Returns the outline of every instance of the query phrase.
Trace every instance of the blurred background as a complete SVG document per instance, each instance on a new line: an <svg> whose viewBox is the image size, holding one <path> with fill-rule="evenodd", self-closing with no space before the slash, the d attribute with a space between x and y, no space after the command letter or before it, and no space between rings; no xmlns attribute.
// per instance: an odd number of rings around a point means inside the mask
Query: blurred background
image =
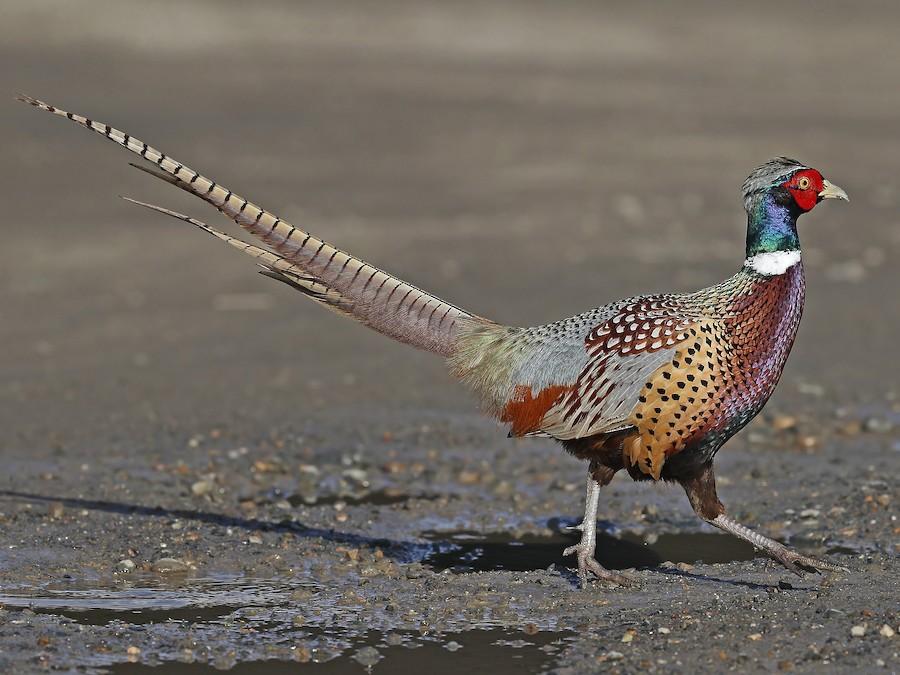
<svg viewBox="0 0 900 675"><path fill-rule="evenodd" d="M332 672L359 672L385 655L384 672L536 672L553 662L569 673L591 672L612 659L628 672L819 671L830 661L840 672L867 672L896 658L896 477L900 458L899 255L900 249L900 4L889 2L677 2L354 0L334 2L3 0L0 4L0 184L4 214L0 229L0 672L101 667L125 662L120 674L179 660L187 673L262 663L334 660ZM194 228L125 203L120 194L181 210L246 237L207 205L128 166L134 157L82 128L13 101L17 91L119 127L310 232L473 312L508 324L539 325L638 293L694 290L730 276L743 264L746 221L739 188L749 171L776 154L797 157L849 192L851 203L824 204L799 222L808 282L804 321L781 384L766 411L716 458L720 493L734 515L766 534L849 565L851 575L799 580L696 519L681 491L618 479L602 492L600 561L641 579L641 590L579 590L561 554L582 511L584 466L547 439L509 440L434 357L388 341L257 274L254 262Z"/></svg>
<svg viewBox="0 0 900 675"><path fill-rule="evenodd" d="M743 262L745 221L738 188L750 169L780 153L815 166L851 194L851 204L827 204L801 221L809 298L797 345L773 405L785 411L817 402L890 405L897 387L898 290L900 50L896 3L793 2L640 4L629 2L143 2L6 0L0 8L4 211L0 269L0 447L5 453L179 449L196 431L218 428L237 441L253 443L271 433L333 423L351 432L386 420L476 416L475 404L430 355L416 353L315 307L289 289L256 275L252 262L183 224L140 210L117 198L123 194L186 211L235 233L213 210L127 166L127 153L93 135L12 101L18 90L122 128L327 240L477 313L511 324L542 324L633 293L692 290L732 274Z"/></svg>

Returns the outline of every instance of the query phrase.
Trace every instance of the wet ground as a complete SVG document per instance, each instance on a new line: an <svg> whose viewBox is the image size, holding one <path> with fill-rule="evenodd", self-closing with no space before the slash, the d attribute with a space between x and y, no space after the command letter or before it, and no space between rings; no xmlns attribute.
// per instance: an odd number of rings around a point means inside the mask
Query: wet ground
<svg viewBox="0 0 900 675"><path fill-rule="evenodd" d="M64 3L6 2L0 27L1 82L11 99L1 120L5 213L0 261L0 452L0 670L127 673L275 672L559 672L894 672L898 670L897 481L900 462L898 255L900 251L899 9L890 3L747 4L738 9L700 2L642 9L627 3L400 3L275 3L262 8L236 3ZM751 168L775 153L798 156L849 191L851 204L826 204L801 222L809 300L794 353L771 405L717 459L721 497L732 513L766 534L849 567L849 573L798 578L697 521L679 490L616 479L602 494L599 560L639 581L638 589L578 588L564 549L582 509L584 467L545 440L508 440L431 356L410 351L317 308L254 273L252 264L198 233L120 202L118 193L154 201L221 223L214 212L128 168L123 151L11 100L19 90L122 127L318 234L477 313L511 324L543 323L633 293L704 286L732 273L742 260L744 232L737 187Z"/></svg>

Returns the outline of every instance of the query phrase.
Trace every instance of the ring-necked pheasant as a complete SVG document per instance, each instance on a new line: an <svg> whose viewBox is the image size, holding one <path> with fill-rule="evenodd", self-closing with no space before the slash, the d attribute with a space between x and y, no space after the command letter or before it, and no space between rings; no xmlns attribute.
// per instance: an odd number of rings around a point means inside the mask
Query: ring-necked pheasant
<svg viewBox="0 0 900 675"><path fill-rule="evenodd" d="M510 436L547 436L557 439L571 453L590 462L581 542L564 553L576 554L583 583L591 573L604 580L625 584L630 580L601 567L594 558L599 491L623 468L636 480L663 480L681 483L698 517L751 543L791 570L840 570L836 565L799 554L729 518L716 493L712 459L723 444L758 414L775 388L796 334L804 302L804 278L796 220L823 199L849 199L843 190L825 180L819 171L782 156L755 169L742 186L748 221L745 264L732 278L693 293L642 296L615 302L551 324L528 328L503 326L456 307L349 254L292 225L125 132L22 95L21 101L64 117L97 132L153 164L155 168L138 167L201 198L264 242L268 249L242 242L187 216L141 202L137 203L193 224L255 258L267 276L286 283L330 309L353 318L389 337L445 357L453 374L475 389L488 412L510 427Z"/></svg>

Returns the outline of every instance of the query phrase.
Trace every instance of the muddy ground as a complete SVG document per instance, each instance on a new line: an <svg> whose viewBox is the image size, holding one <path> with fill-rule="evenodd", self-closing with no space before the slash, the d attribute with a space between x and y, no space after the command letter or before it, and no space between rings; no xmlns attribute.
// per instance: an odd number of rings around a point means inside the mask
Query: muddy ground
<svg viewBox="0 0 900 675"><path fill-rule="evenodd" d="M0 670L141 673L164 664L172 673L233 672L461 672L897 672L898 662L897 481L900 459L898 332L900 158L900 7L891 3L682 3L642 8L629 3L391 2L377 3L124 3L4 2L0 24L4 219L0 266L0 545ZM776 153L797 156L849 191L851 204L825 204L801 222L809 299L794 354L767 411L719 454L720 495L733 513L767 534L847 566L849 573L798 578L698 522L678 489L617 480L602 494L600 560L639 579L640 589L578 588L562 550L582 510L584 467L546 440L509 441L435 361L327 313L255 273L251 262L186 226L143 212L116 198L125 193L223 223L212 210L128 167L126 153L78 129L11 101L17 90L122 127L300 225L477 313L511 324L538 324L638 292L693 289L731 274L742 261L744 230L737 187L751 168Z"/></svg>

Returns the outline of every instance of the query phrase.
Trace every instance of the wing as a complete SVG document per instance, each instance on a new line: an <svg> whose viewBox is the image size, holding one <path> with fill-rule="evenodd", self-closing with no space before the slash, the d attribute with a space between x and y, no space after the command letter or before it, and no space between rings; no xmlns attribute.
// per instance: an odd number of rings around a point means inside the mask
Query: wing
<svg viewBox="0 0 900 675"><path fill-rule="evenodd" d="M625 301L612 307L601 323L596 324L584 334L581 345L582 365L574 379L561 378L556 382L530 382L524 377L504 409L507 420L513 424L513 435L547 435L564 441L623 430L634 425L632 414L640 402L642 391L658 369L672 361L680 343L686 339L697 319L686 313L678 296L650 296ZM542 413L538 419L534 419L542 407Z"/></svg>

